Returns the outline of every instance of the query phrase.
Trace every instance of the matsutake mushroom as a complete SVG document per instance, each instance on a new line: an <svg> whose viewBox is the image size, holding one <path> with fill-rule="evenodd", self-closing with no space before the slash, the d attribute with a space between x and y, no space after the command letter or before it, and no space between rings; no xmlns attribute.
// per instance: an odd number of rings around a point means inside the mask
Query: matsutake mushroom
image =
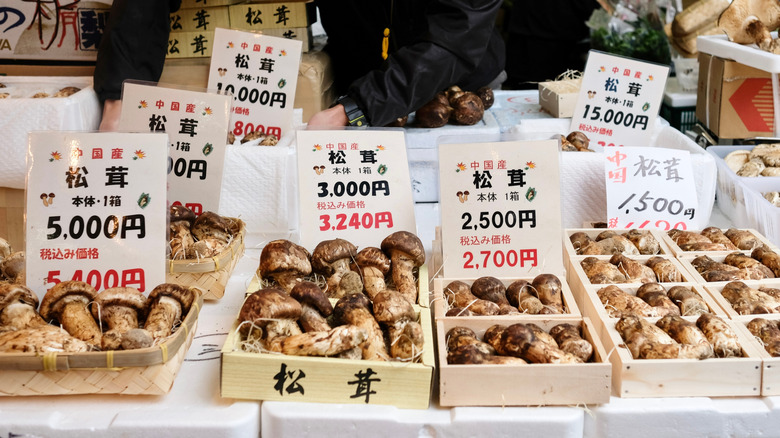
<svg viewBox="0 0 780 438"><path fill-rule="evenodd" d="M145 317L147 309L146 305L147 297L137 289L129 287L116 287L103 290L98 294L92 307L92 313L96 320L105 323L109 328L103 332L102 343L103 350L115 350L120 348L123 335L130 330L139 328L139 320Z"/></svg>
<svg viewBox="0 0 780 438"><path fill-rule="evenodd" d="M188 208L180 205L174 205L170 207L169 220L169 243L171 252L170 256L171 260L186 259L191 250L190 249L194 243L194 238L190 229L192 224L195 220L197 215Z"/></svg>
<svg viewBox="0 0 780 438"><path fill-rule="evenodd" d="M350 271L349 265L356 258L357 248L347 240L336 238L336 239L321 241L315 248L311 256L311 264L314 271L327 277L327 287L326 292L329 297L334 298L340 298L346 294L346 288L341 287L342 278ZM361 282L360 291L362 291L363 286Z"/></svg>
<svg viewBox="0 0 780 438"><path fill-rule="evenodd" d="M391 268L393 281L396 289L408 300L413 304L417 302L417 294L418 296L417 284L414 277L413 269L422 265L425 261L425 252L423 244L416 235L407 231L397 231L386 237L381 244L381 249L391 258Z"/></svg>
<svg viewBox="0 0 780 438"><path fill-rule="evenodd" d="M148 303L149 307L148 314L144 327L151 335L156 340L165 338L171 335L175 324L179 323L186 315L189 311L196 298L196 293L191 289L172 283L163 283L154 288L150 293L148 299Z"/></svg>
<svg viewBox="0 0 780 438"><path fill-rule="evenodd" d="M248 340L258 339L262 341L265 349L274 352L281 352L281 343L284 338L302 333L297 323L303 311L300 303L281 290L274 288L266 288L257 291L248 296L242 306L238 317L241 322L241 331Z"/></svg>
<svg viewBox="0 0 780 438"><path fill-rule="evenodd" d="M262 278L271 278L285 291L289 293L297 283L303 281L303 277L307 276L312 273L311 257L309 252L303 247L285 239L270 241L263 249L261 253L259 266L258 270Z"/></svg>
<svg viewBox="0 0 780 438"><path fill-rule="evenodd" d="M98 292L90 284L79 281L64 281L57 284L46 293L41 301L40 312L42 318L47 321L56 320L70 334L74 337L82 340L97 349L101 346L102 334L88 307L95 298Z"/></svg>

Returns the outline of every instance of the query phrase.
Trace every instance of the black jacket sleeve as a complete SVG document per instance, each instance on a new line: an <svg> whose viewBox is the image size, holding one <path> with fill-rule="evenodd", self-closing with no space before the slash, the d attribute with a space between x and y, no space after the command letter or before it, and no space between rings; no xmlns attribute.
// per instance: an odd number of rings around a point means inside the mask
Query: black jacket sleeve
<svg viewBox="0 0 780 438"><path fill-rule="evenodd" d="M168 44L170 13L178 10L182 0L114 0L110 11L109 20L100 44L94 75L94 88L100 99L101 103L107 99L120 99L123 80L130 79L157 81L161 76Z"/></svg>
<svg viewBox="0 0 780 438"><path fill-rule="evenodd" d="M438 92L456 83L469 90L487 84L498 76L504 67L504 46L495 28L495 20L502 0L440 0L429 2L425 11L428 30L415 43L405 45L390 55L384 68L371 71L353 82L347 92L358 104L374 126L384 126L398 117L408 114L430 100Z"/></svg>

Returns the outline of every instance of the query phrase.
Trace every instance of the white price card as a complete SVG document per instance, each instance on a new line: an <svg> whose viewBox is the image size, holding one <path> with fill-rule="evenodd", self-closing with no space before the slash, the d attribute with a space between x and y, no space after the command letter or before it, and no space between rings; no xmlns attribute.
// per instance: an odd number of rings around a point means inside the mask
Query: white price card
<svg viewBox="0 0 780 438"><path fill-rule="evenodd" d="M590 50L588 57L577 102L569 131L581 131L589 137L591 146L649 146L653 128L660 109L669 69L668 66L661 65Z"/></svg>
<svg viewBox="0 0 780 438"><path fill-rule="evenodd" d="M708 225L700 222L696 211L698 204L692 166L689 151L650 147L624 147L605 150L605 169L608 224L608 228L650 228L668 230L672 228L683 229L701 229Z"/></svg>
<svg viewBox="0 0 780 438"><path fill-rule="evenodd" d="M474 278L484 276L510 277L531 276L543 273L563 274L563 267L558 142L551 140L465 144L439 144L440 195L443 261L443 274L449 277Z"/></svg>
<svg viewBox="0 0 780 438"><path fill-rule="evenodd" d="M312 250L320 241L338 238L348 240L359 248L370 246L378 247L385 237L397 231L408 231L416 234L416 227L410 179L403 130L326 130L322 131L297 131L297 140L300 232L301 245Z"/></svg>
<svg viewBox="0 0 780 438"><path fill-rule="evenodd" d="M27 161L26 214L26 283L41 299L49 288L62 281L71 280L85 281L99 290L114 287L133 287L145 292L165 281L165 264L167 240L166 170L167 162L167 135L159 134L30 132Z"/></svg>
<svg viewBox="0 0 780 438"><path fill-rule="evenodd" d="M168 199L169 205L184 205L198 215L205 211L218 211L219 205L231 101L229 96L224 95L126 82L123 87L122 108L119 127L120 131L149 132L164 132L168 134L168 176L169 182Z"/></svg>
<svg viewBox="0 0 780 438"><path fill-rule="evenodd" d="M230 120L230 131L239 139L250 133L257 131L266 134L273 134L279 139L293 129L293 107L301 54L302 42L250 32L217 28L214 37L214 49L211 59L209 74L208 87L233 94L233 107Z"/></svg>

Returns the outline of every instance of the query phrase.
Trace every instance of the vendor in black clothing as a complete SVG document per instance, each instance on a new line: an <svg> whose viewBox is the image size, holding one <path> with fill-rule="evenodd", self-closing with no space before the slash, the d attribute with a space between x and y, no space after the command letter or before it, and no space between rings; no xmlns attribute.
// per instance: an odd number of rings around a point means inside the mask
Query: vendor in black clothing
<svg viewBox="0 0 780 438"><path fill-rule="evenodd" d="M383 126L415 110L433 98L436 93L456 84L466 90L474 90L482 86L491 85L503 72L505 60L503 41L495 28L496 16L502 0L465 1L460 0L316 0L323 26L328 36L326 51L330 56L334 70L336 91L342 96L334 107L316 114L309 120L309 127L322 127L364 124ZM387 48L383 51L383 41Z"/></svg>
<svg viewBox="0 0 780 438"><path fill-rule="evenodd" d="M584 70L586 56L589 49L589 30L585 24L593 11L601 6L596 0L514 0L509 19L507 43L507 61L506 70L508 77L503 89L538 89L537 83L552 80L568 70Z"/></svg>
<svg viewBox="0 0 780 438"><path fill-rule="evenodd" d="M100 126L100 131L115 131L118 125L121 106L122 82L127 79L158 81L162 73L168 42L170 13L179 9L182 0L113 0L108 22L99 48L94 76L94 88L103 106L103 115Z"/></svg>

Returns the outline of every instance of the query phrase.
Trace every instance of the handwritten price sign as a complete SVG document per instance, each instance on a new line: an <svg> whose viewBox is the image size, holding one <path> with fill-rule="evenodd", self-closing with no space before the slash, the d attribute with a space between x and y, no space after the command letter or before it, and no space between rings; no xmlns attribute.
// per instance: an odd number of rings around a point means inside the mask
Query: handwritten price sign
<svg viewBox="0 0 780 438"><path fill-rule="evenodd" d="M363 130L345 130L341 131L301 131L297 132L301 244L308 248L314 248L320 241L340 237L348 240L359 247L376 246L388 235L396 231L404 230L416 233L411 187L403 131Z"/></svg>
<svg viewBox="0 0 780 438"><path fill-rule="evenodd" d="M559 174L557 143L552 141L467 144L439 144L441 189L442 225L442 239L444 274L449 277L476 277L488 275L510 277L546 272L563 272L562 251L560 243L561 225Z"/></svg>
<svg viewBox="0 0 780 438"><path fill-rule="evenodd" d="M607 193L608 224L610 228L653 228L667 230L672 228L685 229L699 229L707 224L699 224L696 209L698 205L690 157L687 151L660 148L629 147L608 150L605 155L605 170Z"/></svg>
<svg viewBox="0 0 780 438"><path fill-rule="evenodd" d="M66 133L42 132L29 135L27 199L26 272L27 285L42 297L49 288L62 281L69 280L85 281L99 290L114 287L134 287L143 292L165 281L166 223L167 210L166 195L167 134Z"/></svg>

